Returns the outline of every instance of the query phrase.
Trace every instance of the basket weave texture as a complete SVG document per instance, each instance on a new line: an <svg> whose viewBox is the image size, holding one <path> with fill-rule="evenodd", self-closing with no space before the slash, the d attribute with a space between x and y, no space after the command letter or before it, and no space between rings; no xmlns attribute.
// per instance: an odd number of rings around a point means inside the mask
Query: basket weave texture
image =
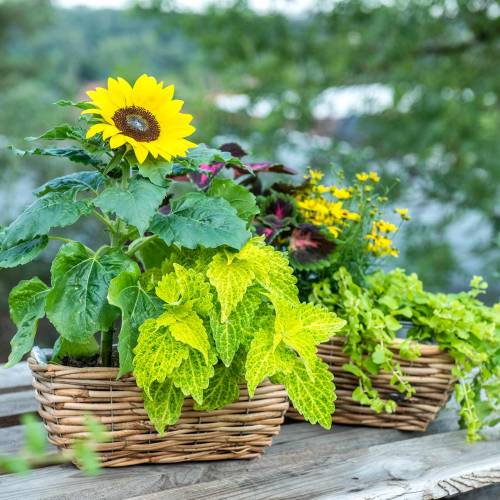
<svg viewBox="0 0 500 500"><path fill-rule="evenodd" d="M117 380L118 368L77 368L45 363L33 351L27 362L32 372L36 398L40 404L39 411L49 435L49 441L61 449L68 448L76 438L85 437L84 415L91 414L105 427L111 437L111 442L97 444L102 467L115 467L146 463L166 463L231 459L250 459L260 456L266 447L271 445L272 437L278 434L289 404L285 387L266 382L257 387L254 397L250 400L246 386L240 386L240 399L220 410L208 411L194 411L192 399L186 398L179 422L167 429L161 437L154 429L143 406L142 390L138 388L133 377L129 375Z"/></svg>
<svg viewBox="0 0 500 500"><path fill-rule="evenodd" d="M329 343L319 344L318 353L322 360L327 363L334 376L337 397L333 419L333 423L398 429L408 431L425 431L430 423L435 419L439 411L447 402L452 392L455 379L452 374L453 360L449 355L433 345L419 344L421 357L413 361L404 360L398 355L400 339L396 339L391 349L395 358L400 364L404 377L415 389L415 394L408 399L389 384L392 375L384 373L372 378L373 386L384 400L390 398L397 402L397 409L395 413L389 414L384 412L377 414L367 406L362 406L351 398L352 392L358 385L357 378L341 369L343 365L349 362L349 358L342 350L344 342L342 337L335 337ZM290 407L286 417L296 420L304 420L294 407Z"/></svg>

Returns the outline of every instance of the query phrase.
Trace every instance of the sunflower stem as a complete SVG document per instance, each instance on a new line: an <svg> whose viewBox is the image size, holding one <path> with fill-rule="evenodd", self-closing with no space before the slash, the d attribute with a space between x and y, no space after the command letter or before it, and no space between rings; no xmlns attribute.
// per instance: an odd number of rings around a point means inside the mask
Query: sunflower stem
<svg viewBox="0 0 500 500"><path fill-rule="evenodd" d="M104 367L110 367L112 363L112 352L113 336L114 330L111 326L111 328L107 330L103 330L101 333L100 356L101 360L101 365Z"/></svg>

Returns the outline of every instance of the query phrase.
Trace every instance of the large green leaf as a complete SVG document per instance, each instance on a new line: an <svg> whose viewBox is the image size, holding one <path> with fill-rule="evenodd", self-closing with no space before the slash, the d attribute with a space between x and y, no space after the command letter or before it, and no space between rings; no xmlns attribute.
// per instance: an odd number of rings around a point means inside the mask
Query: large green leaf
<svg viewBox="0 0 500 500"><path fill-rule="evenodd" d="M234 258L231 254L217 253L213 258L208 267L207 274L211 284L215 287L220 305L221 309L221 318L222 322L226 321L231 313L242 299L245 294L247 289L251 284L255 278L251 263L247 261Z"/></svg>
<svg viewBox="0 0 500 500"><path fill-rule="evenodd" d="M257 205L255 196L247 189L235 183L229 179L223 179L215 178L211 184L208 193L211 196L223 198L231 204L236 210L239 217L249 223L255 215L259 213L259 209Z"/></svg>
<svg viewBox="0 0 500 500"><path fill-rule="evenodd" d="M102 192L93 201L94 205L98 207L106 213L113 213L138 229L141 234L145 232L149 225L151 219L165 197L166 189L153 184L145 179L135 177L129 181L128 188L112 187L106 189Z"/></svg>
<svg viewBox="0 0 500 500"><path fill-rule="evenodd" d="M247 231L245 222L237 216L236 210L225 200L221 198L211 198L200 192L194 192L172 200L170 213L165 215L157 214L153 217L150 228L153 233L157 234L169 245L175 244L192 249L198 246L213 248L222 245L227 245L237 249L241 248L251 235Z"/></svg>
<svg viewBox="0 0 500 500"><path fill-rule="evenodd" d="M52 363L58 363L62 361L64 357L68 356L74 359L79 359L91 356L99 352L99 345L94 336L92 336L82 343L71 342L63 337L58 337L54 345L51 360Z"/></svg>
<svg viewBox="0 0 500 500"><path fill-rule="evenodd" d="M106 165L105 161L100 159L98 156L91 155L84 150L79 148L53 148L55 147L41 148L38 147L30 150L22 150L15 148L11 148L14 153L15 154L22 157L33 156L47 156L63 158L76 163L80 163L97 167Z"/></svg>
<svg viewBox="0 0 500 500"><path fill-rule="evenodd" d="M29 352L33 345L39 319L44 318L46 300L49 289L39 278L35 277L30 280L21 281L10 293L9 298L9 307L12 320L17 325L17 331L11 342L12 349L6 366L9 367L20 361L25 353Z"/></svg>
<svg viewBox="0 0 500 500"><path fill-rule="evenodd" d="M149 395L145 395L144 405L150 419L158 433L163 434L166 426L171 425L176 423L180 416L184 400L183 392L176 387L171 379L167 379L161 383L155 382L150 391Z"/></svg>
<svg viewBox="0 0 500 500"><path fill-rule="evenodd" d="M165 188L169 186L172 181L166 177L172 173L173 166L172 162L160 161L157 159L150 161L146 160L144 163L139 165L139 172L143 177L147 178L154 184L161 187Z"/></svg>
<svg viewBox="0 0 500 500"><path fill-rule="evenodd" d="M145 269L157 268L161 269L162 264L169 254L169 248L164 241L155 236L149 239L142 245L140 247L135 254L138 257Z"/></svg>
<svg viewBox="0 0 500 500"><path fill-rule="evenodd" d="M79 192L84 191L96 192L106 184L106 177L97 171L81 171L53 179L44 184L35 190L34 194L39 197L45 195L50 192L63 192L71 190Z"/></svg>
<svg viewBox="0 0 500 500"><path fill-rule="evenodd" d="M63 123L52 128L47 131L40 136L36 137L28 137L25 139L31 141L40 140L78 140L83 139L84 135L82 129L77 128L67 123Z"/></svg>
<svg viewBox="0 0 500 500"><path fill-rule="evenodd" d="M156 381L161 383L176 370L179 366L189 355L189 350L188 346L174 339L168 328L158 325L155 319L148 319L139 328L140 333L138 339L137 344L134 350L135 356L133 361L134 373L138 386L142 388L148 395L151 388Z"/></svg>
<svg viewBox="0 0 500 500"><path fill-rule="evenodd" d="M81 216L89 213L91 209L86 201L80 201L75 199L75 193L69 191L64 193L54 192L50 192L34 201L30 206L26 208L22 214L7 227L3 241L3 246L8 247L12 246L16 243L32 239L36 237L48 234L51 229L55 227L63 227L72 224L78 220Z"/></svg>
<svg viewBox="0 0 500 500"><path fill-rule="evenodd" d="M44 235L31 240L19 242L10 247L2 249L0 245L0 268L10 268L25 264L32 261L34 259L45 249L48 243L48 237Z"/></svg>
<svg viewBox="0 0 500 500"><path fill-rule="evenodd" d="M121 273L110 282L108 293L108 299L109 303L121 309L122 317L121 328L118 339L118 349L120 365L120 369L119 376L132 371L133 367L133 350L137 343L140 325L149 318L153 318L159 315L162 310L162 303L157 297L146 290L141 281L141 275L139 267L136 265L134 271Z"/></svg>
<svg viewBox="0 0 500 500"><path fill-rule="evenodd" d="M80 243L72 242L61 247L53 263L51 271L52 288L48 296L46 309L48 317L62 336L73 342L84 342L90 336L99 331L108 329L117 317L118 309L108 303L107 296L109 285L112 279L122 272L127 271L134 272L136 264L122 253L120 249L107 248L96 254Z"/></svg>

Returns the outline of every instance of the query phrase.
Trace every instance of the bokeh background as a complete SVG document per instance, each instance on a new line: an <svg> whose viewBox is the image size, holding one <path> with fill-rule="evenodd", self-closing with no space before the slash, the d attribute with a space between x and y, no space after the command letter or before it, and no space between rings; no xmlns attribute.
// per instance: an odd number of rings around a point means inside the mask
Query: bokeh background
<svg viewBox="0 0 500 500"><path fill-rule="evenodd" d="M309 165L326 171L340 165L349 173L376 169L388 186L401 179L391 193L394 206L409 207L413 219L396 238L401 257L383 264L417 272L430 289L448 291L464 290L473 274L482 274L491 285L485 300L493 303L499 295L500 149L500 4L493 0L303 0L208 1L46 0L0 0L0 226L9 223L32 198L32 189L49 178L79 169L75 164L54 159L16 158L7 146L30 147L23 137L35 136L59 122L71 120L73 111L52 105L58 98L85 99L85 90L105 81L108 74L133 80L144 71L177 85L176 95L186 101L185 110L195 115L196 141L218 146L229 140L240 142L255 160L276 160L302 171ZM0 362L8 356L8 341L14 329L8 318L7 293L18 280L36 275L47 281L49 265L55 246L39 261L20 269L0 271ZM89 219L65 232L94 246L102 236ZM50 327L43 323L39 342L50 345Z"/></svg>

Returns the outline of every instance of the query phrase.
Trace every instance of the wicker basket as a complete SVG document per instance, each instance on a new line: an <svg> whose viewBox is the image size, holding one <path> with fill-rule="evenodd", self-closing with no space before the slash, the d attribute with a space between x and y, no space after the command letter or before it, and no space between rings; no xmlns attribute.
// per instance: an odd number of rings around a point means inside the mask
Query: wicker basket
<svg viewBox="0 0 500 500"><path fill-rule="evenodd" d="M168 463L190 461L204 461L230 459L250 459L260 456L271 443L274 435L278 434L289 404L287 394L283 386L263 383L256 389L254 398L249 399L246 387L240 386L240 400L219 410L203 412L193 410L193 399L185 399L180 420L162 436L155 432L143 406L142 392L131 376L116 380L118 370L114 368L78 368L47 364L42 352L35 348L27 361L32 372L36 398L40 404L39 413L48 431L49 441L61 449L69 447L74 439L84 435L83 416L90 413L100 421L111 435L111 441L97 445L102 465L106 467L114 467L145 463Z"/></svg>
<svg viewBox="0 0 500 500"><path fill-rule="evenodd" d="M378 414L366 406L362 406L351 398L352 392L358 385L358 378L342 370L342 365L348 363L349 359L342 350L344 341L341 337L332 339L329 343L321 344L318 349L319 356L328 364L334 376L337 397L333 419L334 423L398 429L408 431L424 431L435 418L440 409L445 405L451 394L455 380L452 375L453 361L449 355L433 345L419 344L421 357L414 361L403 360L398 354L398 346L403 340L395 339L393 351L395 359L399 361L406 380L410 382L416 391L413 397L407 398L398 392L389 384L391 376L387 374L380 374L372 379L374 388L378 390L382 398L393 398L398 404L396 413L390 414L383 412ZM296 420L304 419L292 406L286 416Z"/></svg>

